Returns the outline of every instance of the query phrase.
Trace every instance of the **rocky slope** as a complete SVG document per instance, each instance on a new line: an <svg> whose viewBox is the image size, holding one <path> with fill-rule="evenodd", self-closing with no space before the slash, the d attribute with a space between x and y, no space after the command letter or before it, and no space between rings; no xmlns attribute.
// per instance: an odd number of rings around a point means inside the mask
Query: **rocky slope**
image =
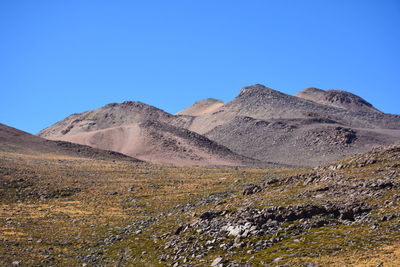
<svg viewBox="0 0 400 267"><path fill-rule="evenodd" d="M400 188L399 171L400 149L399 145L376 149L366 154L348 159L338 163L322 166L315 171L298 174L283 178L267 176L262 184L248 184L242 191L242 196L237 195L212 205L213 209L205 210L187 223L183 223L166 240L166 251L159 256L160 261L175 260L170 256L179 251L179 258L175 259L180 264L192 254L206 256L217 249L218 253L210 263L214 266L241 266L245 264L252 266L288 264L288 266L309 266L311 260L313 266L318 266L322 254L327 253L333 255L329 264L329 257L322 261L323 266L333 264L339 266L339 259L347 246L355 248L369 247L372 243L381 244L388 240L395 240L398 233L400 215L399 211L400 197L398 193ZM190 241L191 236L197 236L195 243ZM377 173L373 178L371 173Z"/></svg>
<svg viewBox="0 0 400 267"><path fill-rule="evenodd" d="M352 155L356 152L365 152L378 145L386 145L394 143L400 139L400 130L383 130L348 127L328 119L318 118L288 119L281 119L259 120L248 117L237 117L232 121L217 127L205 134L209 138L216 141L221 144L240 154L257 159L300 166L312 167L326 162L335 160Z"/></svg>

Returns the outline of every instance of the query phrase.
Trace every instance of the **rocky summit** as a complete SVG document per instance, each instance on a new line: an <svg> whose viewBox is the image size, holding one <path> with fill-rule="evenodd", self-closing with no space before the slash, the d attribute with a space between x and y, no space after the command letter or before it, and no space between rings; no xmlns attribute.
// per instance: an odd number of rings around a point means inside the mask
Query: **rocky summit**
<svg viewBox="0 0 400 267"><path fill-rule="evenodd" d="M349 92L338 90L329 90L325 91L321 89L311 87L304 90L296 94L295 96L312 101L318 103L351 110L355 111L364 112L362 111L371 112L381 112L376 109L373 105L368 102L360 97Z"/></svg>
<svg viewBox="0 0 400 267"><path fill-rule="evenodd" d="M242 88L237 96L227 103L214 99L203 100L174 115L144 103L132 101L113 103L91 111L73 114L34 135L0 123L0 266L216 266L220 267L253 266L400 266L400 116L382 112L362 98L344 91L309 88L293 96L258 84Z"/></svg>

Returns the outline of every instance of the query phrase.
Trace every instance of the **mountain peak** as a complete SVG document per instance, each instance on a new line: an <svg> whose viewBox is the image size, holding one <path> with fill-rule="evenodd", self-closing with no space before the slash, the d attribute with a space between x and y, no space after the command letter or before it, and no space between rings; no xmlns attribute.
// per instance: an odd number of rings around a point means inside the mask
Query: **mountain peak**
<svg viewBox="0 0 400 267"><path fill-rule="evenodd" d="M372 104L371 104L362 98L354 94L341 90L331 89L326 91L326 95L325 99L326 99L332 102L349 103L353 102L354 103L356 102L363 105L370 107L372 107Z"/></svg>
<svg viewBox="0 0 400 267"><path fill-rule="evenodd" d="M76 134L104 129L112 127L127 125L142 122L148 120L157 120L168 121L172 115L158 108L141 102L133 101L126 101L121 103L110 103L100 108L72 115L41 131L38 135L45 138L56 139L63 136Z"/></svg>
<svg viewBox="0 0 400 267"><path fill-rule="evenodd" d="M198 101L195 103L200 102L214 102L215 103L216 102L221 103L225 103L223 101L218 99L212 98L208 98L200 101Z"/></svg>
<svg viewBox="0 0 400 267"><path fill-rule="evenodd" d="M238 97L247 96L268 95L266 94L282 94L281 92L274 90L261 84L253 84L255 85L248 86L241 88L240 92L238 96Z"/></svg>
<svg viewBox="0 0 400 267"><path fill-rule="evenodd" d="M224 102L220 100L213 98L208 98L203 100L197 101L192 105L185 109L175 114L177 115L181 115L198 116L206 114L214 111L224 105Z"/></svg>
<svg viewBox="0 0 400 267"><path fill-rule="evenodd" d="M318 88L310 87L312 88L307 88L296 94L295 96L308 100L321 104L342 108L351 110L356 111L381 112L373 107L374 106L362 98L356 95L346 91L340 90L331 89L326 91Z"/></svg>
<svg viewBox="0 0 400 267"><path fill-rule="evenodd" d="M137 101L123 101L125 102L117 103L111 103L104 106L103 108L123 107L135 107L142 108L146 106L151 107L150 105Z"/></svg>
<svg viewBox="0 0 400 267"><path fill-rule="evenodd" d="M321 93L325 92L325 90L314 87L311 87L307 88L298 93L299 94L308 94L317 93Z"/></svg>

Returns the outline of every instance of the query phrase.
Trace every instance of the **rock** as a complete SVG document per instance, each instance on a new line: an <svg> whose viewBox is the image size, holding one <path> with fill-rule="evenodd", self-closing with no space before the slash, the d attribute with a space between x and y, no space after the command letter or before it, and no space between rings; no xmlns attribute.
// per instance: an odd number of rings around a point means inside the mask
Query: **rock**
<svg viewBox="0 0 400 267"><path fill-rule="evenodd" d="M319 188L314 191L318 192L322 192L327 191L330 189L329 186L324 186L326 187Z"/></svg>
<svg viewBox="0 0 400 267"><path fill-rule="evenodd" d="M223 258L219 257L215 258L213 262L212 261L211 266L222 266Z"/></svg>
<svg viewBox="0 0 400 267"><path fill-rule="evenodd" d="M178 228L175 232L175 235L178 235L187 228L187 225L182 225L179 227Z"/></svg>
<svg viewBox="0 0 400 267"><path fill-rule="evenodd" d="M250 185L247 185L243 192L243 195L249 195L262 191L262 188L260 186L252 184L248 184Z"/></svg>
<svg viewBox="0 0 400 267"><path fill-rule="evenodd" d="M205 220L212 220L212 219L217 217L221 215L222 213L221 211L215 212L209 211L208 211L204 212L204 213L200 215L200 219Z"/></svg>
<svg viewBox="0 0 400 267"><path fill-rule="evenodd" d="M316 221L310 226L313 228L318 228L329 224L329 221L324 219L320 219Z"/></svg>
<svg viewBox="0 0 400 267"><path fill-rule="evenodd" d="M235 236L239 236L241 233L243 229L244 228L241 225L237 226L228 225L230 226L226 226L221 229L221 230L225 230L228 234L228 235Z"/></svg>
<svg viewBox="0 0 400 267"><path fill-rule="evenodd" d="M354 221L355 220L353 212L349 210L345 210L347 211L344 211L340 214L339 219L344 220Z"/></svg>
<svg viewBox="0 0 400 267"><path fill-rule="evenodd" d="M275 178L268 178L270 179L266 179L263 183L263 187L266 187L270 185L275 184L279 182L279 180Z"/></svg>
<svg viewBox="0 0 400 267"><path fill-rule="evenodd" d="M380 220L383 221L388 221L394 219L398 217L398 215L394 214L390 215L388 215L382 216L384 217Z"/></svg>

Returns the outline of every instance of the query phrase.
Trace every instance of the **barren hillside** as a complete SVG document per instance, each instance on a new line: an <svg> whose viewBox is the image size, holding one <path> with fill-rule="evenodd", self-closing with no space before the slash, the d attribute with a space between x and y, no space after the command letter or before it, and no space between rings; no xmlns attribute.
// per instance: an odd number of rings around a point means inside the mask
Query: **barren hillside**
<svg viewBox="0 0 400 267"><path fill-rule="evenodd" d="M83 145L62 141L56 141L48 140L8 126L0 123L0 151L33 155L42 154L70 156L75 156L87 158L119 160L126 160L135 162L139 162L139 160L114 151L110 151L97 149L90 146Z"/></svg>
<svg viewBox="0 0 400 267"><path fill-rule="evenodd" d="M138 102L127 101L120 104L110 104L98 109L78 114L74 114L40 132L39 136L52 140L67 141L100 149L115 151L121 153L147 161L183 165L241 165L256 161L239 155L203 136L178 126L186 124L191 118L187 116L174 116L154 107Z"/></svg>

